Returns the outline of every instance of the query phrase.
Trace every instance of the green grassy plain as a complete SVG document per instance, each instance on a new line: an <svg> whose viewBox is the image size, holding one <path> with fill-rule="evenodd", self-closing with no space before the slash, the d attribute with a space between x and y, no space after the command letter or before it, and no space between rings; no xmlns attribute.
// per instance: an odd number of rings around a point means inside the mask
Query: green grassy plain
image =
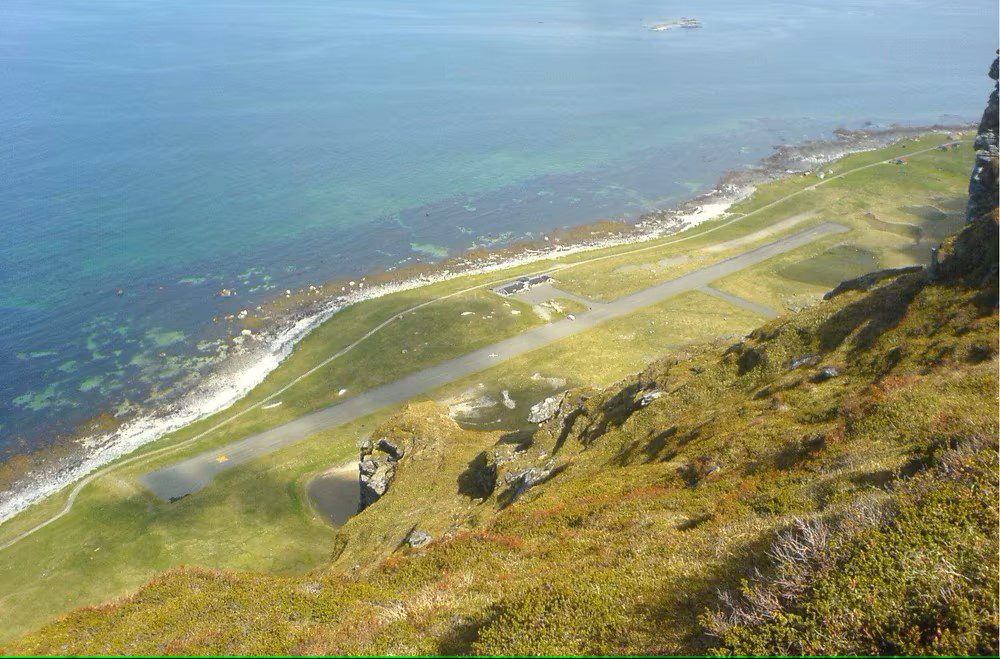
<svg viewBox="0 0 1000 659"><path fill-rule="evenodd" d="M394 411L388 410L317 435L221 475L212 486L173 505L162 502L136 484L136 475L284 422L346 396L521 332L542 322L528 305L473 288L493 281L605 256L613 258L559 270L558 277L565 290L600 300L625 294L824 220L850 225L851 233L830 237L717 282L719 289L780 309L815 304L842 266L847 273L861 252L883 267L925 261L929 246L961 224L956 199L963 197L972 150L965 146L951 152L934 151L912 158L906 166L881 165L829 183L742 221L726 222L818 181L797 177L769 184L732 210L734 215L643 247L662 246L635 253L636 246L621 246L495 273L465 277L355 305L338 314L303 340L288 360L249 395L234 406L139 450L147 452L189 440L234 414L249 410L234 422L172 452L115 470L86 486L71 513L2 552L0 570L0 640L13 637L75 607L107 600L130 592L163 570L182 565L299 574L330 562L335 534L307 504L303 487L313 474L353 457L356 442ZM566 380L566 386L606 386L667 352L683 353L689 346L739 336L761 322L760 316L695 291L619 319L428 394L435 401L455 397L481 384L492 393L507 389L518 405L495 426L500 430L515 429L529 406L555 390L545 379ZM0 543L48 518L62 507L67 494L63 491L0 526ZM279 396L282 406L266 410L252 407L386 321L385 328ZM759 234L794 214L815 211L815 215L785 232L760 237L730 252L708 252L710 246ZM851 155L830 167L840 172L900 153L900 145L879 152ZM682 263L661 268L622 268L683 256L691 257ZM944 141L936 135L902 145L910 152ZM914 229L887 231L879 222L919 227L921 239L913 241ZM392 321L394 315L424 303L422 307Z"/></svg>

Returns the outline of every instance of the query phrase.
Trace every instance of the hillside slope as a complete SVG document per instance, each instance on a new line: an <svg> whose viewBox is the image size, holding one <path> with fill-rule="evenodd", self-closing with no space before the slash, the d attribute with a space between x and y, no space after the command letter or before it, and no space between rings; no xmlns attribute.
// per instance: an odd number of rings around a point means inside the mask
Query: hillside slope
<svg viewBox="0 0 1000 659"><path fill-rule="evenodd" d="M968 226L942 246L936 268L883 271L843 283L821 304L767 323L733 346L712 345L662 358L637 375L606 389L574 389L550 401L534 433L481 432L461 427L433 402L412 405L383 424L363 449L368 507L339 531L328 568L296 577L187 568L170 571L121 601L77 611L3 648L12 654L413 654L849 653L996 654L998 649L997 296L996 119L989 109L981 129Z"/></svg>
<svg viewBox="0 0 1000 659"><path fill-rule="evenodd" d="M643 374L603 391L571 391L532 437L464 431L433 404L413 405L376 433L404 452L387 492L341 530L331 569L299 578L181 569L166 574L123 601L78 611L5 649L17 653L520 653L601 653L722 651L982 653L997 650L996 314L997 216L994 208L944 247L936 278L922 271L891 272L851 282L826 303L765 325L738 344L654 362ZM430 543L414 548L405 541L414 529L430 534Z"/></svg>

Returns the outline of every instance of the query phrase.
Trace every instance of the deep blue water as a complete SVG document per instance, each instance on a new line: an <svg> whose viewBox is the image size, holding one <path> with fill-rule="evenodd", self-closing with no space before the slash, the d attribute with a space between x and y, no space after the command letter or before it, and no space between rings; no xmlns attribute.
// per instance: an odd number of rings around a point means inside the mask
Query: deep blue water
<svg viewBox="0 0 1000 659"><path fill-rule="evenodd" d="M989 90L985 70L997 44L996 0L865 0L777 2L734 0L224 0L4 0L0 5L0 453L42 444L96 412L142 401L200 373L227 328L211 318L256 304L277 291L426 257L424 244L453 251L604 217L630 217L709 188L726 169L756 161L779 143L827 136L833 127L978 118ZM705 28L654 34L647 26L676 16L697 16ZM238 299L215 297L222 286L239 290Z"/></svg>

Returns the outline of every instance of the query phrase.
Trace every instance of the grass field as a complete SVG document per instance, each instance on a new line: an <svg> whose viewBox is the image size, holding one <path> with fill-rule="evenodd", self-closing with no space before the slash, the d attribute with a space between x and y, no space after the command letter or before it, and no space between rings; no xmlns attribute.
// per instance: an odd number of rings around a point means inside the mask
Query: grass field
<svg viewBox="0 0 1000 659"><path fill-rule="evenodd" d="M701 225L696 233L705 236L643 252L641 262L633 255L610 258L557 274L564 289L598 301L613 299L719 261L746 250L825 221L834 221L852 228L853 232L798 251L798 260L808 262L831 247L843 245L871 252L882 268L928 261L930 248L955 231L962 223L968 164L972 156L971 142L967 139L958 148L947 151L934 150L907 160L905 165L885 164L854 173L843 179L829 180L812 190L807 189L820 181L816 176L787 178L762 187L750 198L732 207L728 217ZM911 140L877 151L849 155L822 170L836 174L879 161L904 150L915 151L941 144L940 134ZM855 259L847 250L825 255L826 268L851 270ZM732 217L749 213L797 191L806 191L744 221L727 224ZM819 285L827 286L828 277Z"/></svg>
<svg viewBox="0 0 1000 659"><path fill-rule="evenodd" d="M1 553L0 570L0 641L30 629L76 606L98 602L129 592L166 568L182 565L264 570L276 573L298 573L330 561L334 533L307 504L303 489L310 476L354 455L356 442L391 413L392 409L320 434L224 474L210 487L173 505L158 500L136 484L136 475L269 427L400 376L510 336L543 322L528 304L472 288L485 283L551 267L555 263L538 263L499 274L477 275L388 296L345 309L301 342L289 359L246 398L231 408L141 449L146 452L193 438L224 418L251 407L400 312L424 303L282 394L280 408L253 409L228 426L170 454L119 469L94 481L81 493L71 513ZM715 283L720 289L780 310L812 304L838 280L872 269L925 261L930 246L962 224L957 199L963 198L972 151L966 144L953 152L933 151L910 159L906 165L881 165L829 183L741 221L720 220L692 230L693 239L629 255L630 245L565 258L560 265L607 255L614 257L558 271L561 288L597 300L621 296L825 220L850 225L852 232L827 238ZM608 385L665 353L745 333L763 320L751 312L695 291L526 355L430 394L436 401L459 397L475 388L495 394L506 389L517 405L493 424L498 429L516 429L530 405L554 391L553 381L566 380L565 386ZM797 177L768 184L732 211L746 214L818 181ZM0 543L43 520L63 506L65 491L35 506L0 527ZM839 172L942 142L937 134L877 152L852 155L827 168ZM794 226L780 224L796 214L810 214ZM718 251L709 248L732 241L732 247Z"/></svg>

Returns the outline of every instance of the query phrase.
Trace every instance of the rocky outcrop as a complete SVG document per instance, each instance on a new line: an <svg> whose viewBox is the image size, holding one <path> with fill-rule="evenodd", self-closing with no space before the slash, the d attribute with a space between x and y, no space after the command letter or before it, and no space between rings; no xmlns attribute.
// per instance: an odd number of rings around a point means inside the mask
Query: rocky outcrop
<svg viewBox="0 0 1000 659"><path fill-rule="evenodd" d="M360 491L359 512L363 510L379 499L388 489L395 476L397 464L404 456L406 452L404 448L386 438L381 438L375 442L370 439L362 441L360 446L359 479Z"/></svg>
<svg viewBox="0 0 1000 659"><path fill-rule="evenodd" d="M981 288L985 299L995 306L997 299L997 282L1000 265L998 257L998 245L1000 238L998 227L998 141L998 110L998 71L1000 60L995 59L988 74L994 81L994 88L981 121L975 145L976 159L970 179L966 229L942 244L937 253L939 262L934 268L933 277L938 280L961 280L968 285Z"/></svg>
<svg viewBox="0 0 1000 659"><path fill-rule="evenodd" d="M558 395L549 397L542 401L532 406L529 411L528 421L531 423L542 423L551 419L558 413L564 395Z"/></svg>
<svg viewBox="0 0 1000 659"><path fill-rule="evenodd" d="M548 459L544 463L539 465L522 469L515 472L507 473L505 477L506 482L509 487L507 504L512 503L514 501L530 488L547 480L556 471L556 464L554 459Z"/></svg>
<svg viewBox="0 0 1000 659"><path fill-rule="evenodd" d="M998 134L1000 130L998 123L998 114L1000 107L998 100L998 60L995 59L989 71L989 75L994 81L994 86L978 129L978 134L975 141L976 159L969 187L969 197L965 221L970 222L997 207L998 203L998 147Z"/></svg>
<svg viewBox="0 0 1000 659"><path fill-rule="evenodd" d="M646 407L656 400L664 396L666 393L658 389L654 389L641 394L636 403L638 407L642 408Z"/></svg>

